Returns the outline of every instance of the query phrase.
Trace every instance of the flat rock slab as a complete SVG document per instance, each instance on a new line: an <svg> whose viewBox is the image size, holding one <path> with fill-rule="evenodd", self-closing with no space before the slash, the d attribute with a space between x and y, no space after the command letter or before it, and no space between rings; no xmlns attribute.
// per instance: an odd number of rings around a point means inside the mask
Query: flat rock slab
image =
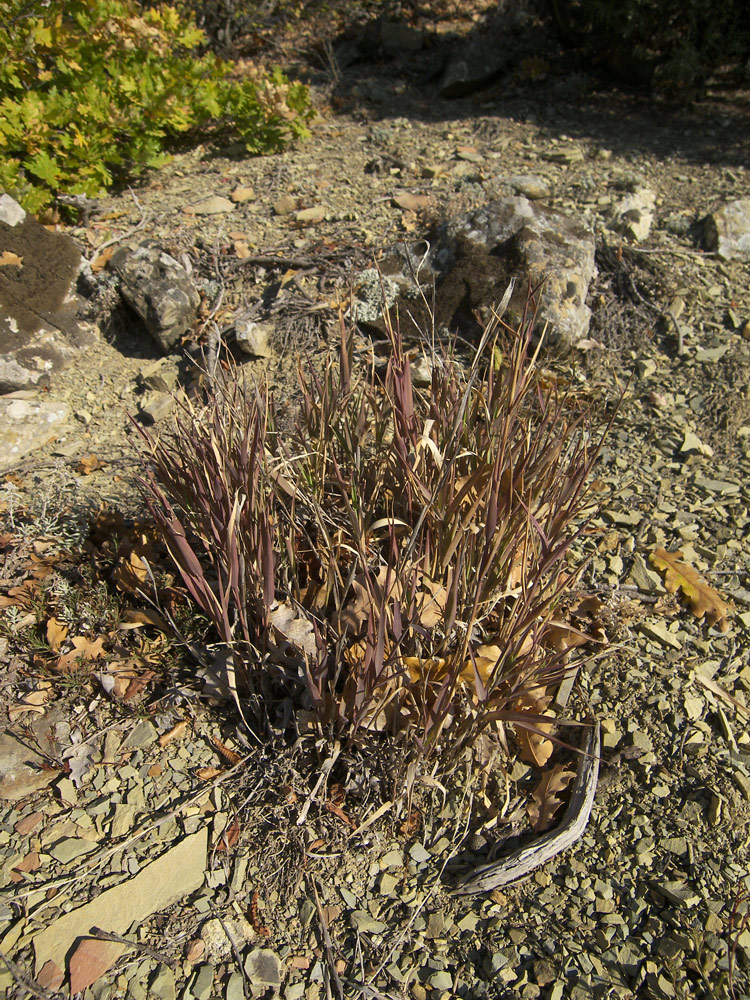
<svg viewBox="0 0 750 1000"><path fill-rule="evenodd" d="M61 710L53 709L42 718L34 720L31 724L32 740L25 739L20 735L10 731L0 733L0 800L15 801L22 799L46 787L60 776L57 771L44 769L45 758L34 748L35 742L41 747L49 747L52 752L56 752L57 745L54 739L55 725L63 719Z"/></svg>
<svg viewBox="0 0 750 1000"><path fill-rule="evenodd" d="M197 833L186 837L155 861L141 869L137 875L101 893L89 903L63 914L33 939L37 972L50 960L60 969L65 969L66 961L74 955L82 940L88 938L94 928L99 927L108 932L124 935L133 922L140 923L153 913L164 909L200 887L203 881L206 860L208 832L206 828ZM84 989L106 971L98 957L87 974L80 968L76 970L78 989ZM107 969L115 962L126 946L119 945L107 950Z"/></svg>
<svg viewBox="0 0 750 1000"><path fill-rule="evenodd" d="M77 317L82 301L74 289L81 261L80 253L73 242L62 233L50 231L25 212L7 194L0 199L0 394L36 385L43 379L66 365L97 337L92 325L80 322Z"/></svg>
<svg viewBox="0 0 750 1000"><path fill-rule="evenodd" d="M11 467L29 455L55 440L66 427L70 414L70 408L66 403L59 401L7 397L0 400L0 471Z"/></svg>

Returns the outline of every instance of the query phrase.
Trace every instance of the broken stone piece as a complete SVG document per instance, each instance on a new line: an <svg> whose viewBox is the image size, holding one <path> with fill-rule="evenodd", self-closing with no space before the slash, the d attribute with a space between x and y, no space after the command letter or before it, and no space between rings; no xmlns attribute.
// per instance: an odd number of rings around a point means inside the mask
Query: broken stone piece
<svg viewBox="0 0 750 1000"><path fill-rule="evenodd" d="M140 316L149 332L166 354L194 324L201 296L190 280L185 268L153 242L147 241L135 249L122 248L113 255L110 266L120 279L120 292L123 298Z"/></svg>
<svg viewBox="0 0 750 1000"><path fill-rule="evenodd" d="M245 970L253 986L278 989L281 983L281 965L279 957L272 950L264 948L256 948L249 953L245 961Z"/></svg>
<svg viewBox="0 0 750 1000"><path fill-rule="evenodd" d="M11 264L0 267L0 394L34 386L63 367L95 340L96 332L92 326L79 321L78 314L83 302L75 291L81 260L80 253L70 238L60 232L51 232L29 215L7 194L0 197L0 256L10 255Z"/></svg>
<svg viewBox="0 0 750 1000"><path fill-rule="evenodd" d="M546 324L548 341L560 341L571 347L587 335L591 313L586 301L589 286L596 273L594 234L583 223L547 206L520 195L497 200L449 224L436 241L432 262L445 276L437 293L443 298L441 322L467 336L476 324L475 313L487 312L501 300L510 280L516 278L514 290L505 319L514 326L522 319L528 285L541 288L537 324L540 329Z"/></svg>
<svg viewBox="0 0 750 1000"><path fill-rule="evenodd" d="M704 245L707 250L716 252L721 258L728 260L733 258L750 259L750 197L726 203L716 211L708 215L704 221Z"/></svg>
<svg viewBox="0 0 750 1000"><path fill-rule="evenodd" d="M14 398L0 399L0 471L13 466L27 456L54 441L67 425L70 414L70 407L65 402L42 401Z"/></svg>
<svg viewBox="0 0 750 1000"><path fill-rule="evenodd" d="M624 197L615 207L612 223L612 228L634 241L641 242L648 237L654 218L655 194L650 188L640 188Z"/></svg>
<svg viewBox="0 0 750 1000"><path fill-rule="evenodd" d="M270 357L272 353L269 342L274 330L273 323L260 323L244 318L238 318L235 322L234 327L236 344L243 353L252 357Z"/></svg>

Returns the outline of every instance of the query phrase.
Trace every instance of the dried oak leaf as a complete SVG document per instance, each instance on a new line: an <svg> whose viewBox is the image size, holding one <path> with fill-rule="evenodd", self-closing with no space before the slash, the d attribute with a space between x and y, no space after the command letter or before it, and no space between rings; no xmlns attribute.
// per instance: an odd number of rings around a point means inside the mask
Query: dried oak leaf
<svg viewBox="0 0 750 1000"><path fill-rule="evenodd" d="M554 750L554 743L545 736L554 729L554 720L550 719L550 723L535 721L525 725L520 721L514 721L515 734L521 750L520 755L522 761L532 764L539 768L544 767ZM546 694L538 696L528 693L518 699L516 708L523 714L528 713L530 719L543 716L552 699Z"/></svg>
<svg viewBox="0 0 750 1000"><path fill-rule="evenodd" d="M96 471L100 470L106 467L106 463L100 460L94 453L82 457L77 466L77 472L82 475L89 475Z"/></svg>
<svg viewBox="0 0 750 1000"><path fill-rule="evenodd" d="M658 569L664 573L664 585L670 593L675 594L679 588L690 603L693 614L699 619L705 616L710 625L716 625L722 632L726 632L730 626L729 618L730 610L718 594L700 575L692 566L679 560L683 554L681 549L671 553L662 548L656 548L649 557L649 561Z"/></svg>
<svg viewBox="0 0 750 1000"><path fill-rule="evenodd" d="M564 802L559 798L558 793L564 790L575 776L575 772L567 769L562 765L557 765L544 774L534 789L530 800L526 805L526 811L535 833L542 832L550 828L555 814Z"/></svg>
<svg viewBox="0 0 750 1000"><path fill-rule="evenodd" d="M79 663L101 658L105 655L104 644L105 638L101 636L93 640L85 636L75 636L70 640L72 647L69 651L61 655L56 663L52 668L53 672L60 674L69 673L76 669Z"/></svg>
<svg viewBox="0 0 750 1000"><path fill-rule="evenodd" d="M56 653L60 652L61 647L68 634L68 627L53 617L50 617L47 622L46 631L47 641L52 652Z"/></svg>

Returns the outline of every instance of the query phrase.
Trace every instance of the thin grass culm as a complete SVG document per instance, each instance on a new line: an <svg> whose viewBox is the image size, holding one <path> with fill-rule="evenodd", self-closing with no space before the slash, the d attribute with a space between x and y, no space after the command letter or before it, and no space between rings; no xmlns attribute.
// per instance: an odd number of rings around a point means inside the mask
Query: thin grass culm
<svg viewBox="0 0 750 1000"><path fill-rule="evenodd" d="M548 691L571 670L570 653L587 638L568 624L563 612L582 572L572 555L592 513L591 473L607 428L539 369L539 347L532 347L533 308L515 331L495 316L468 364L449 348L432 352L432 383L422 389L413 385L410 361L396 324L388 323L389 357L384 371L374 364L354 370L353 332L342 318L339 347L319 371L303 364L299 369L300 411L293 430L279 431L273 399L263 388L246 389L234 368L215 380L204 405L182 403L171 432L156 438L142 431L145 498L185 586L227 647L228 681L240 708L262 723L276 699L292 697L305 724L353 741L388 733L418 756L459 750L489 726L507 722L530 734L547 722Z"/></svg>

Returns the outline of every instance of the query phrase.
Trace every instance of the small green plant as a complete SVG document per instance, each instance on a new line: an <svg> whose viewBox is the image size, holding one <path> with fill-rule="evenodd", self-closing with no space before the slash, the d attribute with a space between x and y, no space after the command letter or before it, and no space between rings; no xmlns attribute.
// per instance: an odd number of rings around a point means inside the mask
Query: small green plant
<svg viewBox="0 0 750 1000"><path fill-rule="evenodd" d="M431 386L418 391L399 332L389 325L390 357L383 377L354 375L352 338L342 320L340 350L320 371L300 369L301 415L293 433L278 431L273 398L261 389L244 391L236 372L215 386L204 408L184 403L172 434L155 439L143 432L146 499L164 542L189 591L229 648L229 682L241 707L268 705L274 686L297 690L298 702L324 728L353 737L375 729L404 737L423 754L436 749L446 731L455 750L501 719L532 729L544 721L545 690L565 673L565 653L581 639L561 619L563 604L574 588L579 567L568 565L572 544L582 533L590 500L588 481L601 441L590 416L543 377L531 346L533 317L527 313L519 329L500 337L496 322L488 327L468 371L450 351L435 351Z"/></svg>
<svg viewBox="0 0 750 1000"><path fill-rule="evenodd" d="M15 196L27 210L35 212L49 205L56 193L98 194L102 189L164 162L176 137L223 131L241 138L251 153L272 152L294 137L304 135L311 111L305 86L289 83L279 70L268 77L250 74L240 79L233 66L210 53L196 54L206 36L178 7L159 5L147 8L133 0L50 0L42 5L21 0L0 0L0 185Z"/></svg>

